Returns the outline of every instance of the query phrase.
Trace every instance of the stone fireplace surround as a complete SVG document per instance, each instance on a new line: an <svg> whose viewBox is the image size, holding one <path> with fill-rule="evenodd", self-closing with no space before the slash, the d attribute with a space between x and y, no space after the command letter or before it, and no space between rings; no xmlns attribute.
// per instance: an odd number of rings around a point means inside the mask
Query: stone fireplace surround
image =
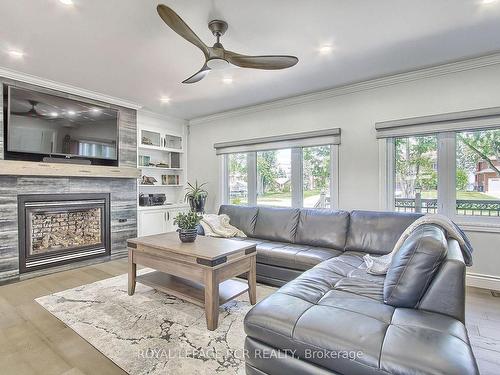
<svg viewBox="0 0 500 375"><path fill-rule="evenodd" d="M4 119L3 106L0 104L0 284L21 278L19 266L18 207L18 195L31 194L81 194L102 193L110 195L110 255L105 255L97 259L92 259L50 268L44 271L35 271L23 274L22 278L36 275L40 272L51 272L92 262L107 260L127 256L126 239L137 236L137 179L130 176L126 178L117 177L119 169L123 167L137 168L137 114L136 110L73 95L72 94L57 93L73 99L104 106L109 106L119 111L119 140L118 147L119 167L108 171L102 167L94 167L95 173L89 170L93 167L87 167L55 164L53 173L41 167L50 167L49 163L23 163L31 165L29 174L24 168L11 172L14 168L3 165L4 151ZM0 85L4 83L30 89L45 90L29 84L0 77ZM0 90L0 103L3 103L2 90ZM53 90L46 89L49 94ZM37 175L36 169L41 172Z"/></svg>

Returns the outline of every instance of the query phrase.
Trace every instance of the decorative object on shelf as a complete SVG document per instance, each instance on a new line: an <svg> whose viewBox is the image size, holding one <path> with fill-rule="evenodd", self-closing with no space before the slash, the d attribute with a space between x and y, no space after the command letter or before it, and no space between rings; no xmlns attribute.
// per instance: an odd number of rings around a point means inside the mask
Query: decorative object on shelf
<svg viewBox="0 0 500 375"><path fill-rule="evenodd" d="M163 193L157 193L155 194L149 194L149 196L151 203L152 206L157 206L162 205L165 203L166 199L166 195Z"/></svg>
<svg viewBox="0 0 500 375"><path fill-rule="evenodd" d="M197 236L197 227L201 219L201 215L195 212L191 211L187 213L178 213L174 220L174 225L178 226L177 232L179 233L179 238L183 243L190 242L194 242Z"/></svg>
<svg viewBox="0 0 500 375"><path fill-rule="evenodd" d="M146 195L141 193L139 196L139 206L149 206L151 205L151 201L149 195Z"/></svg>
<svg viewBox="0 0 500 375"><path fill-rule="evenodd" d="M208 192L202 188L202 187L208 183L203 183L198 185L197 179L194 186L188 182L188 186L185 190L187 191L184 198L186 202L188 202L193 212L204 213L204 209Z"/></svg>
<svg viewBox="0 0 500 375"><path fill-rule="evenodd" d="M141 130L141 144L143 145L150 146L154 146L158 147L162 145L162 141L160 133L158 132L146 130Z"/></svg>
<svg viewBox="0 0 500 375"><path fill-rule="evenodd" d="M154 194L150 194L146 195L141 193L139 196L139 205L142 206L157 206L164 205L164 204L166 200L166 195L162 193Z"/></svg>
<svg viewBox="0 0 500 375"><path fill-rule="evenodd" d="M180 183L179 175L162 175L162 184L165 185L179 185Z"/></svg>
<svg viewBox="0 0 500 375"><path fill-rule="evenodd" d="M180 154L175 152L171 152L173 153L170 153L170 159L171 163L170 163L172 168L180 168Z"/></svg>
<svg viewBox="0 0 500 375"><path fill-rule="evenodd" d="M151 157L146 155L139 155L139 166L149 166L151 161Z"/></svg>
<svg viewBox="0 0 500 375"><path fill-rule="evenodd" d="M143 175L142 178L141 184L144 185L154 185L155 181L156 183L157 181L154 177L150 176L147 176Z"/></svg>
<svg viewBox="0 0 500 375"><path fill-rule="evenodd" d="M169 164L167 162L163 162L164 161L154 164L155 167L162 168L169 168Z"/></svg>

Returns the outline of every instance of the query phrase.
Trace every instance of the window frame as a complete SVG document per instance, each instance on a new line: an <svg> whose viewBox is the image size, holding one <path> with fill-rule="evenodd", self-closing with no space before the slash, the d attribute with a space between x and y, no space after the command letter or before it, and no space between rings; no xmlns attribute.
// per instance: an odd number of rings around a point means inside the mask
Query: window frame
<svg viewBox="0 0 500 375"><path fill-rule="evenodd" d="M395 138L400 137L406 137L432 135L437 136L438 144L437 150L438 196L438 213L447 216L466 230L480 232L489 232L500 233L500 217L477 216L467 215L458 215L456 211L456 151L457 139L456 134L465 130L457 130L441 132L401 135L379 139L379 156L380 168L379 172L380 190L380 206L385 210L395 211L394 199L395 153Z"/></svg>
<svg viewBox="0 0 500 375"><path fill-rule="evenodd" d="M292 191L291 208L303 208L303 179L302 175L303 171L303 148L319 146L330 146L330 209L338 209L339 185L339 144L319 144L298 146L284 147L279 149L291 149L291 175ZM242 152L247 154L247 166L248 206L257 206L257 151ZM219 179L220 183L219 190L222 204L230 204L229 179L229 153L219 155L220 163Z"/></svg>

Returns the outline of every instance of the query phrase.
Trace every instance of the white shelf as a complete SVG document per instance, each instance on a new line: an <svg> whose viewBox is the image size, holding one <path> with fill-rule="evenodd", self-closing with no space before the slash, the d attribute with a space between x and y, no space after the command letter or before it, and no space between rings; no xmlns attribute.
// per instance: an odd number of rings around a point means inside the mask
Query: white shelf
<svg viewBox="0 0 500 375"><path fill-rule="evenodd" d="M189 205L184 203L170 203L172 204L167 204L152 206L138 206L138 210L141 211L155 210L164 209L174 209L185 208L189 208Z"/></svg>
<svg viewBox="0 0 500 375"><path fill-rule="evenodd" d="M164 184L153 185L139 184L139 187L181 187L185 186L181 184L176 185L172 184L173 185L162 185Z"/></svg>
<svg viewBox="0 0 500 375"><path fill-rule="evenodd" d="M154 150L167 152L182 153L184 152L183 149L171 148L164 147L151 145L146 145L142 144L137 148L147 150Z"/></svg>
<svg viewBox="0 0 500 375"><path fill-rule="evenodd" d="M145 166L139 166L138 168L142 170L144 169L151 170L157 170L161 171L162 170L179 171L183 171L183 168L169 168L163 167Z"/></svg>

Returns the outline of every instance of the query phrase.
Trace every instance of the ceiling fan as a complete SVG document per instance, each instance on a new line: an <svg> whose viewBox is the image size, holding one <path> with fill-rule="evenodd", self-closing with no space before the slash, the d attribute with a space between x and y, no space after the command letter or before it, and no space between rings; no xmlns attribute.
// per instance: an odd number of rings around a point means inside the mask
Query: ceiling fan
<svg viewBox="0 0 500 375"><path fill-rule="evenodd" d="M288 68L293 66L298 63L298 58L294 56L280 55L248 56L226 50L220 42L220 39L226 31L229 25L224 21L218 20L213 20L209 22L208 27L216 38L216 43L211 47L204 44L201 40L180 17L179 15L166 5L161 4L157 6L157 11L159 15L168 26L182 37L200 49L203 53L205 57L205 61L201 69L193 75L181 83L194 83L198 82L202 79L212 70L224 68L231 64L244 68L248 68L268 70L276 70Z"/></svg>
<svg viewBox="0 0 500 375"><path fill-rule="evenodd" d="M38 101L32 100L28 100L29 104L31 105L31 109L25 112L10 112L14 115L20 116L35 117L44 118L49 116L39 113L36 109L36 107L39 103Z"/></svg>

